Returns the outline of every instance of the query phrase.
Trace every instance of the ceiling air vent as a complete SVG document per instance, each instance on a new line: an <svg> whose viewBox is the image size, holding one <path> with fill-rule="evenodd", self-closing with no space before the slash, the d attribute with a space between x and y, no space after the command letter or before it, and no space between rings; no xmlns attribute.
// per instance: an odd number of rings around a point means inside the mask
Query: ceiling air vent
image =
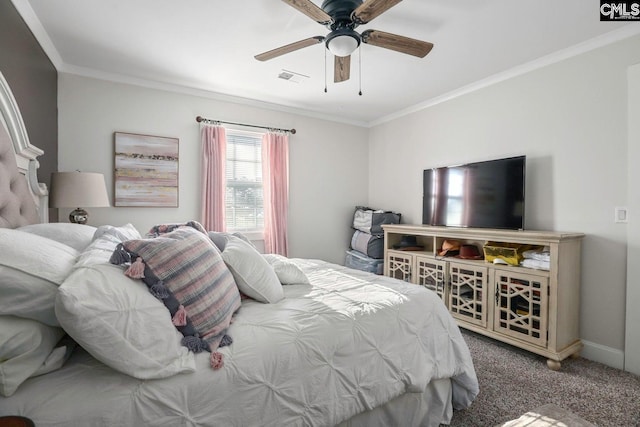
<svg viewBox="0 0 640 427"><path fill-rule="evenodd" d="M300 83L304 80L309 78L309 76L283 69L282 70L278 75L278 78L294 83Z"/></svg>

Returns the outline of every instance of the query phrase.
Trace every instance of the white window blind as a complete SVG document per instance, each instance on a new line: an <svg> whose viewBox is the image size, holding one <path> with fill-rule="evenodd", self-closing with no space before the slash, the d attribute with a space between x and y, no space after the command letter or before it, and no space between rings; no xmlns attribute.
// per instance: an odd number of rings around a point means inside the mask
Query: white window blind
<svg viewBox="0 0 640 427"><path fill-rule="evenodd" d="M227 143L226 178L226 227L228 231L263 232L264 226L264 217L261 146L262 134L227 129L226 133Z"/></svg>

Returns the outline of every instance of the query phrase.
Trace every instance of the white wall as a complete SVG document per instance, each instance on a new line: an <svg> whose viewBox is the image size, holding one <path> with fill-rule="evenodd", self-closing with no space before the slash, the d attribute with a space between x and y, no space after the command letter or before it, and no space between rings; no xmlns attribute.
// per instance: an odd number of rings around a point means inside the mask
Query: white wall
<svg viewBox="0 0 640 427"><path fill-rule="evenodd" d="M289 222L290 256L322 259L342 264L352 231L350 227L355 205L366 204L368 184L367 129L288 113L263 109L201 97L117 83L60 73L58 94L59 122L59 171L79 170L104 173L110 197L113 202L114 132L119 131L179 138L179 208L88 208L90 225L133 223L142 233L158 222L200 220L200 151L199 126L194 119L198 115L214 119L284 128L297 128L297 133L290 137L290 217ZM60 210L60 221L67 221L68 210Z"/></svg>
<svg viewBox="0 0 640 427"><path fill-rule="evenodd" d="M627 257L629 261L627 267L626 323L627 327L625 342L625 369L640 376L640 263L636 261L640 260L640 193L637 185L629 185L628 198L628 206L630 214L628 228L628 244ZM629 98L628 125L629 129L628 144L629 155L628 160L628 183L640 183L640 170L638 166L640 159L640 63L629 68L628 75Z"/></svg>
<svg viewBox="0 0 640 427"><path fill-rule="evenodd" d="M581 301L581 335L586 345L583 356L622 368L625 330L626 245L627 225L614 223L614 206L626 206L629 190L627 167L627 67L640 61L640 37L635 37L531 72L374 127L370 135L369 204L401 211L405 222L421 223L422 171L426 168L523 154L527 155L526 228L585 232L582 256L582 293L575 297Z"/></svg>

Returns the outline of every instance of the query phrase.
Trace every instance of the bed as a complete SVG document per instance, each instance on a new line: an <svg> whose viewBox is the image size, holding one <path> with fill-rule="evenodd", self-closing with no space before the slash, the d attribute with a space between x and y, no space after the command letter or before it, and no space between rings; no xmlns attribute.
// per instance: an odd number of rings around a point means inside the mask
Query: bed
<svg viewBox="0 0 640 427"><path fill-rule="evenodd" d="M471 356L457 326L436 294L419 286L321 261L260 254L240 236L202 231L196 221L163 225L161 217L153 230L136 230L131 224L94 226L47 222L47 189L37 181L37 157L43 153L29 143L17 105L4 78L0 74L2 121L0 128L0 341L0 416L24 416L39 426L434 426L449 423L454 410L469 407L479 391ZM197 298L185 297L173 281L186 280L193 286L193 267L206 272ZM161 269L184 254L181 267L192 269L181 277L174 268ZM202 292L216 301L202 304Z"/></svg>

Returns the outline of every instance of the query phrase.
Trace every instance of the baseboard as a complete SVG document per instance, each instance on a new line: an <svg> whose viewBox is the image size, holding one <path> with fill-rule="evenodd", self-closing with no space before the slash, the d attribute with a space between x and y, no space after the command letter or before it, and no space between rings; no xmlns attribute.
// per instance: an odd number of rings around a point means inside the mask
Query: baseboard
<svg viewBox="0 0 640 427"><path fill-rule="evenodd" d="M622 370L624 367L624 353L623 351L584 340L581 340L584 346L580 354L580 355L586 359L598 362L608 366Z"/></svg>

